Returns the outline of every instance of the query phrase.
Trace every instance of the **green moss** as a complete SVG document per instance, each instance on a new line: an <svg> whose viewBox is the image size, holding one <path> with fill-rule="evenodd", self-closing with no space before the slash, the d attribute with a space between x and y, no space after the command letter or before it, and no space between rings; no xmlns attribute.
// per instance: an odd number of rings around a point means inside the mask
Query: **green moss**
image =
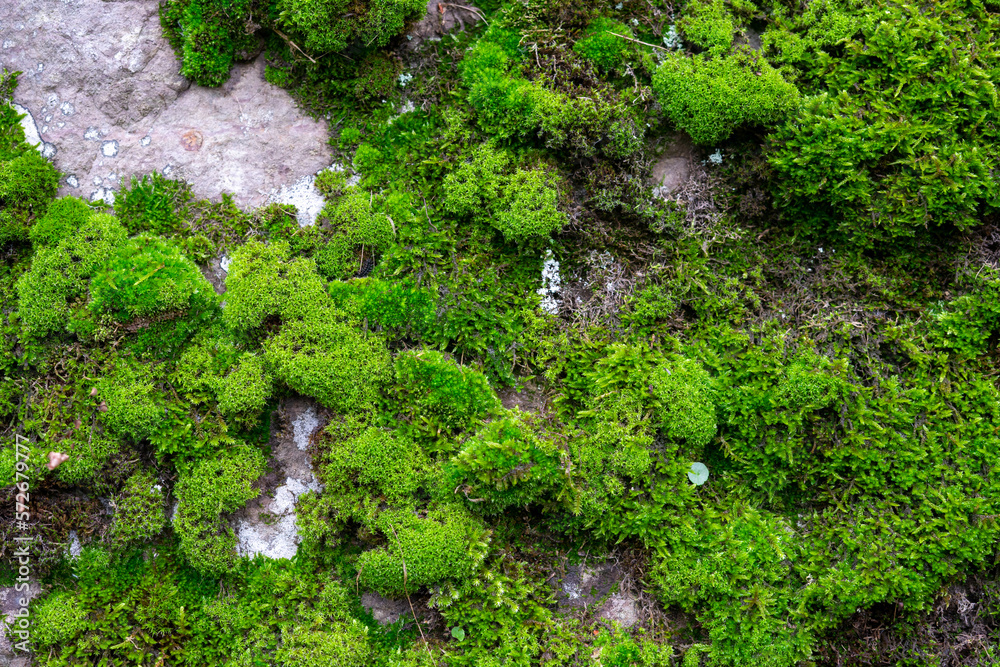
<svg viewBox="0 0 1000 667"><path fill-rule="evenodd" d="M633 33L628 27L621 23L602 16L591 23L578 41L573 46L574 51L605 71L614 71L624 61L631 49L628 41L618 36L633 37Z"/></svg>
<svg viewBox="0 0 1000 667"><path fill-rule="evenodd" d="M512 506L523 507L533 503L561 498L569 481L565 467L565 452L560 450L554 442L545 440L536 433L525 415L514 412L487 425L463 445L461 451L445 465L446 489L455 489L477 511L487 514L499 513Z"/></svg>
<svg viewBox="0 0 1000 667"><path fill-rule="evenodd" d="M461 508L449 507L428 512L423 519L406 510L382 512L376 523L389 542L386 546L363 553L358 562L361 584L386 595L396 595L414 592L424 587L450 579L457 580L470 574L475 563L471 547L483 531L481 524Z"/></svg>
<svg viewBox="0 0 1000 667"><path fill-rule="evenodd" d="M147 471L140 471L130 476L120 494L114 498L115 513L110 535L116 544L123 545L140 543L155 537L162 531L166 524L164 493L154 476Z"/></svg>
<svg viewBox="0 0 1000 667"><path fill-rule="evenodd" d="M708 444L716 433L717 427L711 378L697 361L676 356L657 366L650 377L652 392L660 403L658 414L663 424L662 428L668 437L686 442L697 450Z"/></svg>
<svg viewBox="0 0 1000 667"><path fill-rule="evenodd" d="M272 392L272 381L259 357L251 355L243 355L236 366L226 376L219 379L214 388L218 395L219 408L226 417L243 417L254 418L260 414Z"/></svg>
<svg viewBox="0 0 1000 667"><path fill-rule="evenodd" d="M435 350L403 352L395 360L396 380L400 390L399 395L406 407L410 417L410 430L427 442L431 448L440 449L453 433L473 427L479 420L500 410L500 403L484 375L471 369L465 368Z"/></svg>
<svg viewBox="0 0 1000 667"><path fill-rule="evenodd" d="M215 293L196 265L173 244L159 237L141 234L120 246L100 269L96 271L91 281L91 298L89 309L96 315L106 315L118 322L127 322L140 318L173 317L182 316L191 310L204 310L215 305Z"/></svg>
<svg viewBox="0 0 1000 667"><path fill-rule="evenodd" d="M863 246L901 236L912 236L927 226L947 225L964 228L979 224L984 210L994 210L998 200L997 184L991 175L1000 156L995 149L996 90L992 76L997 55L993 37L1000 29L996 16L973 5L945 2L926 12L911 4L843 10L832 8L811 17L819 22L806 31L822 44L840 36L844 57L830 59L826 68L814 68L811 60L806 70L815 95L771 137L770 163L776 171L779 203L794 217L826 227ZM857 90L853 86L858 80L866 84Z"/></svg>
<svg viewBox="0 0 1000 667"><path fill-rule="evenodd" d="M154 379L149 369L143 365L123 360L118 363L113 373L97 382L98 396L106 407L106 411L102 416L102 420L112 432L139 441L149 437L154 431L163 419L163 396L154 385Z"/></svg>
<svg viewBox="0 0 1000 667"><path fill-rule="evenodd" d="M2 207L0 214L0 244L27 240L31 224L44 214L58 187L59 174L51 164L34 149L28 149L16 157L0 162L0 203Z"/></svg>
<svg viewBox="0 0 1000 667"><path fill-rule="evenodd" d="M391 95L397 86L397 78L401 70L400 64L380 51L375 51L368 55L359 65L358 77L355 82L354 93L357 99L363 103L373 103L377 100L384 100Z"/></svg>
<svg viewBox="0 0 1000 667"><path fill-rule="evenodd" d="M68 196L54 200L49 206L44 216L39 219L31 228L29 233L32 244L37 247L51 247L56 245L61 241L73 235L80 227L84 225L93 213L93 209L83 200L72 196Z"/></svg>
<svg viewBox="0 0 1000 667"><path fill-rule="evenodd" d="M788 82L758 54L742 50L732 55L711 58L697 57L691 58L677 54L669 55L657 69L653 78L653 88L670 120L699 144L714 144L727 138L736 130L746 126L764 126L778 124L798 109L799 94L796 88Z"/></svg>
<svg viewBox="0 0 1000 667"><path fill-rule="evenodd" d="M274 658L284 667L325 667L329 665L342 665L346 667L361 667L370 664L372 650L368 640L368 628L353 618L349 623L334 623L320 630L313 630L300 626L288 627L283 630L281 645Z"/></svg>
<svg viewBox="0 0 1000 667"><path fill-rule="evenodd" d="M173 520L174 527L180 538L181 549L193 567L206 574L219 574L230 570L235 562L235 536L224 520L224 514L238 509L260 492L251 485L265 470L264 456L256 449L244 444L238 444L232 448L220 451L196 463L188 470L182 472L175 489L179 504Z"/></svg>
<svg viewBox="0 0 1000 667"><path fill-rule="evenodd" d="M276 7L280 13L279 23L291 30L303 35L302 45L308 52L321 53L342 50L357 39L367 46L385 47L393 36L398 35L408 21L416 20L423 16L426 5L418 0L406 0L402 2L391 2L387 0L372 0L360 4L352 11L348 11L349 3L345 0L279 0Z"/></svg>
<svg viewBox="0 0 1000 667"><path fill-rule="evenodd" d="M256 241L251 241L235 250L232 255L230 268L226 280L226 305L223 311L223 319L227 326L238 331L244 331L261 326L267 317L278 316L285 318L300 317L305 312L328 301L322 279L317 275L314 262L302 258L290 259L291 249L287 242L281 241L265 245Z"/></svg>
<svg viewBox="0 0 1000 667"><path fill-rule="evenodd" d="M375 335L363 333L332 309L314 311L303 319L285 324L279 333L265 343L264 358L276 378L298 392L313 397L329 408L344 413L373 408L382 386L391 379L391 360L383 341Z"/></svg>
<svg viewBox="0 0 1000 667"><path fill-rule="evenodd" d="M186 216L190 214L188 206L193 199L190 187L186 182L169 179L157 172L137 178L133 176L128 187L123 187L114 200L115 214L131 234L150 232L157 234L167 234L179 230L184 223Z"/></svg>
<svg viewBox="0 0 1000 667"><path fill-rule="evenodd" d="M692 43L711 52L715 56L722 55L731 49L736 28L733 18L727 10L725 0L692 0L685 5L683 13L677 24L686 39Z"/></svg>
<svg viewBox="0 0 1000 667"><path fill-rule="evenodd" d="M535 238L544 237L561 228L566 223L566 216L556 206L558 198L557 181L551 174L539 169L518 169L511 174L507 168L510 160L506 155L487 146L476 151L471 162L463 164L445 179L445 204L449 211L461 216L470 216L493 226L501 232L508 241L522 243Z"/></svg>
<svg viewBox="0 0 1000 667"><path fill-rule="evenodd" d="M79 597L67 592L59 592L48 596L34 608L34 618L30 641L43 648L68 644L88 628L88 615Z"/></svg>
<svg viewBox="0 0 1000 667"><path fill-rule="evenodd" d="M219 86L228 79L231 67L237 60L250 58L259 45L251 29L252 5L250 0L171 0L160 7L160 20L165 35L181 59L181 74L202 86Z"/></svg>
<svg viewBox="0 0 1000 667"><path fill-rule="evenodd" d="M69 459L63 463L55 470L54 477L67 484L83 486L100 482L100 474L108 464L122 449L122 443L116 439L100 433L93 433L89 431L83 434L76 434L54 446L60 451L69 455Z"/></svg>
<svg viewBox="0 0 1000 667"><path fill-rule="evenodd" d="M69 317L72 302L86 294L88 281L92 274L111 257L115 249L125 241L126 232L115 218L105 214L93 214L74 234L61 240L55 247L39 249L32 261L31 269L18 280L17 287L20 314L24 333L32 337L40 337L63 330Z"/></svg>

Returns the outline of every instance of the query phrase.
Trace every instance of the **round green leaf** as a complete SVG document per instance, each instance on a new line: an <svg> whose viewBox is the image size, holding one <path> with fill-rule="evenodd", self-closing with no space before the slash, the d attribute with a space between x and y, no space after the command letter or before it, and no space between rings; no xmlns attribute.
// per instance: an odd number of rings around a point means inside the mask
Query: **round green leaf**
<svg viewBox="0 0 1000 667"><path fill-rule="evenodd" d="M694 484L699 486L705 483L709 477L709 471L706 465L700 462L693 462L687 475L690 481Z"/></svg>
<svg viewBox="0 0 1000 667"><path fill-rule="evenodd" d="M459 641L464 641L466 634L463 628L458 626L456 626L451 629L451 633L452 637Z"/></svg>

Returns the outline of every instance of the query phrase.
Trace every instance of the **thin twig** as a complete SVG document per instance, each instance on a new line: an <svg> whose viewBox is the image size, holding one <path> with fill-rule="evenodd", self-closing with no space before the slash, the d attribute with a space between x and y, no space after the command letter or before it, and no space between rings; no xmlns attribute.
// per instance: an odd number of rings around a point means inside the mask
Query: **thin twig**
<svg viewBox="0 0 1000 667"><path fill-rule="evenodd" d="M660 46L651 44L609 31L608 35L609 34L613 35L626 40L653 48L658 49L669 52L670 50Z"/></svg>
<svg viewBox="0 0 1000 667"><path fill-rule="evenodd" d="M437 3L441 6L449 6L467 10L477 15L487 26L489 25L484 16L480 11L474 8L457 4L447 3L441 2L443 3Z"/></svg>
<svg viewBox="0 0 1000 667"><path fill-rule="evenodd" d="M275 33L279 35L286 43L297 50L310 61L314 64L318 63L317 62L289 38L276 28L271 27Z"/></svg>
<svg viewBox="0 0 1000 667"><path fill-rule="evenodd" d="M404 580L404 592L411 610L411 613L416 624L425 648L430 656L428 644L416 615L409 595L407 582L408 578L407 570L402 550L402 546L399 540L398 535L393 526L389 524L398 545L403 568Z"/></svg>

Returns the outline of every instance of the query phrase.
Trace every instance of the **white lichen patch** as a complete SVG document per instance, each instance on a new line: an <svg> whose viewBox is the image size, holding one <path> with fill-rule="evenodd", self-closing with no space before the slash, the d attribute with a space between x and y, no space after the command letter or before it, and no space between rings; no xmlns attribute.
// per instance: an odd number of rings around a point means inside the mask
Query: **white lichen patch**
<svg viewBox="0 0 1000 667"><path fill-rule="evenodd" d="M306 451L308 447L310 438L312 434L319 427L319 421L314 409L310 407L304 412L293 423L293 441L299 451Z"/></svg>
<svg viewBox="0 0 1000 667"><path fill-rule="evenodd" d="M232 260L226 255L222 255L220 259L220 266L223 272L228 274L230 265Z"/></svg>
<svg viewBox="0 0 1000 667"><path fill-rule="evenodd" d="M117 140L102 141L101 152L104 157L113 157L117 156L119 148L119 144Z"/></svg>
<svg viewBox="0 0 1000 667"><path fill-rule="evenodd" d="M65 180L66 184L73 188L79 187L79 181L75 174L69 174Z"/></svg>
<svg viewBox="0 0 1000 667"><path fill-rule="evenodd" d="M139 142L141 146L148 146L151 142L151 138L149 135L145 135Z"/></svg>
<svg viewBox="0 0 1000 667"><path fill-rule="evenodd" d="M708 160L713 164L721 164L723 161L723 157L720 149L716 149L714 153L708 156Z"/></svg>
<svg viewBox="0 0 1000 667"><path fill-rule="evenodd" d="M273 191L268 200L269 203L289 204L295 206L297 211L297 221L300 227L312 226L325 204L324 198L315 187L315 175L304 177L290 185L282 186L278 191Z"/></svg>
<svg viewBox="0 0 1000 667"><path fill-rule="evenodd" d="M92 126L88 127L84 134L84 139L94 141L100 140L101 134L98 128Z"/></svg>
<svg viewBox="0 0 1000 667"><path fill-rule="evenodd" d="M36 146L41 150L42 141L37 126L31 113L24 107L16 103L11 105L19 115L23 115L20 121L25 137L26 142L31 145Z"/></svg>
<svg viewBox="0 0 1000 667"><path fill-rule="evenodd" d="M99 187L91 193L90 198L91 202L103 201L109 205L113 205L115 201L115 193L111 188Z"/></svg>
<svg viewBox="0 0 1000 667"><path fill-rule="evenodd" d="M75 111L75 107L70 101L66 101L61 104L59 108L63 115L72 115Z"/></svg>
<svg viewBox="0 0 1000 667"><path fill-rule="evenodd" d="M271 499L264 498L253 502L254 508L236 523L237 553L241 556L251 557L261 555L270 558L291 558L295 556L301 539L297 529L295 508L300 497L307 492L322 492L322 485L316 480L306 455L304 465L297 467L299 477L288 476L283 484L276 488ZM291 438L279 442L273 456L287 462L287 456L302 456L294 452L306 451L311 435L321 426L315 408L311 406L304 410L293 420Z"/></svg>
<svg viewBox="0 0 1000 667"><path fill-rule="evenodd" d="M57 149L55 145L49 142L43 142L39 148L42 156L48 159L52 159L57 154Z"/></svg>
<svg viewBox="0 0 1000 667"><path fill-rule="evenodd" d="M546 253L543 263L542 270L542 286L536 291L541 297L541 307L544 312L551 314L557 314L559 310L559 300L558 296L561 288L561 278L559 270L559 263L554 257L550 248Z"/></svg>

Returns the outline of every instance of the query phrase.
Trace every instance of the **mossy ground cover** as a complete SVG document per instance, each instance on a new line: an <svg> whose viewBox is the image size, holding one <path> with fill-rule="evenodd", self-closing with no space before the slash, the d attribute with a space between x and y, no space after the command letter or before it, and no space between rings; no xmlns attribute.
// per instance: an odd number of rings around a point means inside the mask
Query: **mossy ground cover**
<svg viewBox="0 0 1000 667"><path fill-rule="evenodd" d="M483 4L485 22L412 51L403 43L422 6L306 0L272 3L174 0L160 14L186 75L201 85L220 85L234 61L268 51L268 77L329 123L341 172L324 172L317 184L327 202L315 226L300 229L289 206L240 211L224 193L216 202L195 200L186 184L153 173L126 183L113 208L54 196L55 171L25 143L13 111L0 111L0 435L4 498L13 498L15 434L29 438L36 566L47 590L34 604L36 664L345 665L419 666L993 664L998 640L999 424L1000 246L995 207L996 6L967 0L932 3L844 0L795 5L731 0L597 5L551 0ZM323 490L299 498L300 550L293 562L237 557L228 515L258 493L275 405L291 394L308 396L323 409L324 425L308 451ZM560 562L616 557L635 612L628 628L587 609L567 612L551 582ZM677 131L690 134L700 165L683 198L655 198L647 178L659 145ZM365 591L405 599L412 614L385 628L360 606ZM558 261L562 287L555 312L540 305L544 259ZM218 297L199 271L224 252L230 259L225 294ZM70 529L87 545L76 561L63 555ZM0 509L4 537L14 532L11 500ZM71 457L54 471L44 465L51 450ZM17 77L5 73L0 87L8 97ZM689 474L696 461L708 467L708 479ZM110 497L113 517L97 508Z"/></svg>

